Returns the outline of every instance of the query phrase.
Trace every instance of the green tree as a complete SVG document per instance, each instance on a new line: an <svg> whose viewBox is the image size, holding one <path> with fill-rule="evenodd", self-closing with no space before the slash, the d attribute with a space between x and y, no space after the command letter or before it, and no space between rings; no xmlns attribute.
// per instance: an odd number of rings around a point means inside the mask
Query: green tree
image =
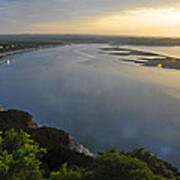
<svg viewBox="0 0 180 180"><path fill-rule="evenodd" d="M162 160L158 159L159 158L148 151L144 151L146 150L143 148L137 148L130 152L129 152L124 155L129 155L129 156L137 158L142 161L146 162L148 166L154 174L167 178L172 179L176 179L178 175L178 169L174 168L171 164L169 164L166 162Z"/></svg>
<svg viewBox="0 0 180 180"><path fill-rule="evenodd" d="M65 163L60 170L56 172L52 172L50 176L50 180L81 180L83 176L81 169L77 168L77 169L68 168L67 165L67 163Z"/></svg>
<svg viewBox="0 0 180 180"><path fill-rule="evenodd" d="M40 167L41 163L39 159L46 151L45 149L41 148L39 148L39 145L32 140L29 135L21 130L20 132L16 132L14 129L12 129L6 132L5 132L3 136L1 132L0 141L0 179L5 180L38 180L42 179L42 173L40 169Z"/></svg>
<svg viewBox="0 0 180 180"><path fill-rule="evenodd" d="M102 154L102 153L96 158L95 163L93 168L94 170L94 179L99 180L147 180L158 180L159 177L155 176L151 170L148 167L146 163L136 158L134 158L130 156L122 155L116 151L112 152L107 152ZM161 180L163 179L162 177Z"/></svg>

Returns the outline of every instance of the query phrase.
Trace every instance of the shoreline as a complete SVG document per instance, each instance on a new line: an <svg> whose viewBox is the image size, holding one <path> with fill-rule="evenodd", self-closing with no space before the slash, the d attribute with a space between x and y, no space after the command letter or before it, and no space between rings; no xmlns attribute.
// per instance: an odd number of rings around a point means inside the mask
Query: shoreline
<svg viewBox="0 0 180 180"><path fill-rule="evenodd" d="M28 129L40 131L45 128L49 129L49 131L53 131L53 129L56 129L57 133L61 131L63 131L66 135L67 140L68 138L68 149L70 150L86 156L90 158L94 158L95 156L88 148L81 144L72 136L67 132L59 128L52 127L48 126L42 126L37 123L37 122L29 112L16 109L4 109L2 105L0 103L0 125L2 120L3 121L1 116L4 114L8 115L6 116L15 117L13 118L17 121L15 126L11 119L7 119L7 125L10 121L10 126L12 125L11 129L12 128L26 130ZM2 128L3 129L2 125L0 128L0 129ZM19 117L18 118L18 119L15 118Z"/></svg>
<svg viewBox="0 0 180 180"><path fill-rule="evenodd" d="M155 53L147 51L138 50L129 48L124 48L116 47L118 48L111 47L107 48L100 48L101 52L100 53L122 57L118 60L126 62L131 62L137 64L148 67L154 67L163 68L167 69L180 70L180 58L175 57L171 56L164 55L159 53ZM129 58L124 58L127 57Z"/></svg>
<svg viewBox="0 0 180 180"><path fill-rule="evenodd" d="M22 54L27 52L31 52L40 49L38 48L25 48L27 49L23 49L11 51L3 52L5 53L0 53L0 65L6 64L7 63L8 65L8 61L6 60L2 60L5 58L9 56L17 55L18 54Z"/></svg>
<svg viewBox="0 0 180 180"><path fill-rule="evenodd" d="M31 52L43 49L55 48L61 46L65 46L63 45L48 45L50 46L46 46L42 47L44 46L41 47L27 48L16 50L12 50L2 53L0 53L0 65L8 63L8 61L6 60L2 60L5 58L9 56L17 55L18 54L22 54L27 52Z"/></svg>
<svg viewBox="0 0 180 180"><path fill-rule="evenodd" d="M25 49L21 49L12 51L8 51L3 53L0 53L0 59L4 58L5 57L17 54L20 54L26 52L32 51L37 49L39 48L27 48Z"/></svg>

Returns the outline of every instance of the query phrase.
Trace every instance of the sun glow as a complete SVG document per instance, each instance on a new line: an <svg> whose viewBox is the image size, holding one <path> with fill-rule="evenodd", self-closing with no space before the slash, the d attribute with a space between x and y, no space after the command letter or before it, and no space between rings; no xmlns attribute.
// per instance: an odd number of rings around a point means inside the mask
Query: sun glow
<svg viewBox="0 0 180 180"><path fill-rule="evenodd" d="M80 19L73 19L69 21L60 23L46 24L36 24L32 27L38 31L42 31L54 33L79 33L102 34L114 34L137 35L160 36L180 36L180 12L172 8L166 9L153 9L140 9L123 11L119 13L118 12L98 17L97 16Z"/></svg>
<svg viewBox="0 0 180 180"><path fill-rule="evenodd" d="M180 12L177 11L173 9L137 9L139 10L128 11L118 14L119 13L115 14L98 19L96 23L98 27L102 29L106 29L106 32L111 32L109 33L115 34L119 32L125 34L144 35L148 35L169 36L167 35L174 36L180 36Z"/></svg>
<svg viewBox="0 0 180 180"><path fill-rule="evenodd" d="M105 19L106 19L113 23L120 23L122 22L128 24L137 24L138 26L138 23L142 25L142 23L146 23L147 26L151 25L155 25L159 26L164 25L162 26L176 25L180 25L180 20L179 22L180 16L180 12L177 11L171 8L169 9L142 9L124 12L125 13L113 15L109 17L105 17ZM131 21L129 21L127 20L131 20ZM132 20L136 20L134 21L132 21ZM144 25L145 27L145 24Z"/></svg>

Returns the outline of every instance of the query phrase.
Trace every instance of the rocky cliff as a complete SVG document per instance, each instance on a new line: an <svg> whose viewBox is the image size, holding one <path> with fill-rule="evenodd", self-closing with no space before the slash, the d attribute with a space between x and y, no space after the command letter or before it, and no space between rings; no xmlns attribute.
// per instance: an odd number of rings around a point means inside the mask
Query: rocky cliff
<svg viewBox="0 0 180 180"><path fill-rule="evenodd" d="M0 130L3 131L13 128L19 131L21 129L25 131L29 134L30 134L32 139L39 143L42 147L46 148L48 153L43 157L43 162L48 165L48 169L53 170L60 166L65 162L66 162L72 165L76 165L84 167L90 166L93 160L94 155L86 148L75 140L75 138L71 136L67 133L65 131L56 129L57 128L43 127L39 126L33 119L32 115L29 114L29 113L17 110L9 110L5 111L0 111Z"/></svg>

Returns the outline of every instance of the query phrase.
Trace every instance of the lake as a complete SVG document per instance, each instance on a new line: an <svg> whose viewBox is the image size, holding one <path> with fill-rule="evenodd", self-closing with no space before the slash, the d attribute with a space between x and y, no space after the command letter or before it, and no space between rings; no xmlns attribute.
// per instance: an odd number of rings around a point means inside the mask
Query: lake
<svg viewBox="0 0 180 180"><path fill-rule="evenodd" d="M180 71L150 67L145 67L126 62L120 61L118 56L113 56L99 53L99 49L108 45L100 44L84 44L82 45L74 45L35 51L8 57L5 58L11 63L0 65L0 104L7 109L11 108L23 110L30 112L39 124L64 129L92 151L95 152L112 148L130 150L136 147L144 147L156 154L160 157L171 162L180 168L180 145L179 141L180 137ZM162 53L180 58L180 47L146 47L124 46L128 47Z"/></svg>

